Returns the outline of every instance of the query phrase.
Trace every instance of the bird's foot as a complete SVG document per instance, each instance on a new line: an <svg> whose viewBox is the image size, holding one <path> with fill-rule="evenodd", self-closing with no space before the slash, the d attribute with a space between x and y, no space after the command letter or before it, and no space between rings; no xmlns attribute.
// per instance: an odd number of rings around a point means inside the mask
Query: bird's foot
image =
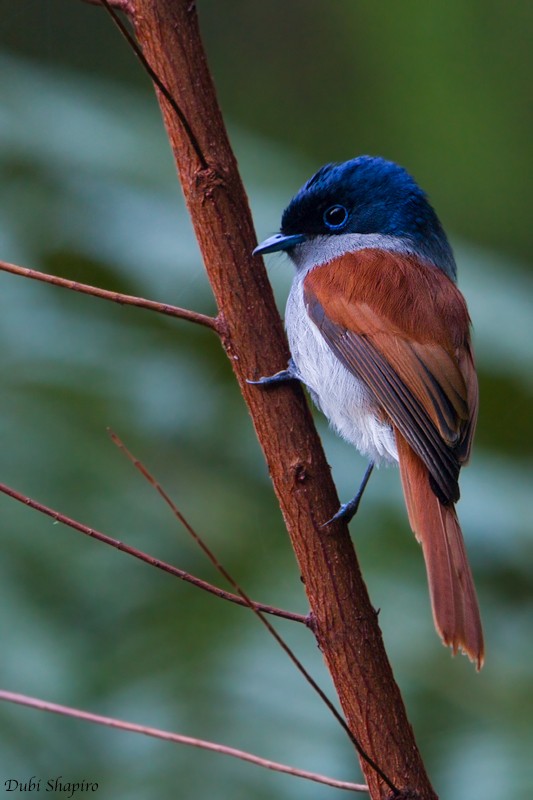
<svg viewBox="0 0 533 800"><path fill-rule="evenodd" d="M268 386L293 380L301 380L297 369L292 359L290 359L287 369L278 372L270 376L266 376L262 377L257 380L251 380L247 379L247 384L255 385Z"/></svg>
<svg viewBox="0 0 533 800"><path fill-rule="evenodd" d="M374 463L370 462L368 466L358 491L354 498L347 503L341 505L339 509L334 516L322 525L321 528L325 528L335 521L342 520L347 524L351 521L357 512L362 497L374 467Z"/></svg>
<svg viewBox="0 0 533 800"><path fill-rule="evenodd" d="M342 520L347 524L351 521L357 512L360 502L362 493L358 495L350 501L341 505L339 509L328 521L321 525L321 528L326 528L335 521Z"/></svg>

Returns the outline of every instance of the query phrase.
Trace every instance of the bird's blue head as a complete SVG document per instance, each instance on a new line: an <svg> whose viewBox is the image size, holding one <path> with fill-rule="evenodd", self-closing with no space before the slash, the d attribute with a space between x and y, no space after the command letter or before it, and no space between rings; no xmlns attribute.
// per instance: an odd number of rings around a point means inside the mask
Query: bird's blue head
<svg viewBox="0 0 533 800"><path fill-rule="evenodd" d="M435 212L429 203L425 194L405 169L380 157L362 156L343 163L325 165L301 188L283 212L280 233L263 242L255 251L262 253L289 250L314 237L333 236L348 234L375 234L402 239L417 252L426 257L455 280L456 270L453 254L445 233Z"/></svg>

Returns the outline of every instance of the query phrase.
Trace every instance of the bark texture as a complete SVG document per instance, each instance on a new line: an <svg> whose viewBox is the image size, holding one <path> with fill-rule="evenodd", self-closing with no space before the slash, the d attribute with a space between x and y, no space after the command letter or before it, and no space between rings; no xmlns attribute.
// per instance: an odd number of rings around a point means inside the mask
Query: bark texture
<svg viewBox="0 0 533 800"><path fill-rule="evenodd" d="M337 494L301 388L292 384L268 390L247 384L245 380L285 369L289 354L282 325L261 259L251 255L256 239L246 197L222 119L199 33L195 4L189 0L134 0L131 19L143 52L184 113L203 154L205 164L200 161L176 114L158 91L164 119L187 204L218 307L222 343L231 362L263 450L300 569L314 619L314 631L334 683L349 726L361 744L400 792L395 794L363 760L362 765L372 798L409 797L436 800L428 778L385 652L375 612L370 602L346 526L339 522L326 531L319 528L338 508Z"/></svg>

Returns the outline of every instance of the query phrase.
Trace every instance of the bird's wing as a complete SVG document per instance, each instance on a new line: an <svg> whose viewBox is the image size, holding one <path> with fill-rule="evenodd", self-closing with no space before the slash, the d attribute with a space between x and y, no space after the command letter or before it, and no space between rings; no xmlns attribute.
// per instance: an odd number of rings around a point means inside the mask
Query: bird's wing
<svg viewBox="0 0 533 800"><path fill-rule="evenodd" d="M441 271L412 257L386 251L370 249L347 254L336 260L312 270L304 279L304 297L308 314L340 361L366 386L384 415L402 435L428 468L434 490L444 503L454 502L459 498L458 479L459 469L469 456L477 411L477 382L469 341L469 319L464 299L450 279Z"/></svg>

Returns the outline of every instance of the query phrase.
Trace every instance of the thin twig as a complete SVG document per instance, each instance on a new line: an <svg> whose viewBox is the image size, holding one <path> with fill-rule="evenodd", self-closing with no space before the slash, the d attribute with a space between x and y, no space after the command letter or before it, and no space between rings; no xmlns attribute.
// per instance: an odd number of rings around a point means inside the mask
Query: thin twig
<svg viewBox="0 0 533 800"><path fill-rule="evenodd" d="M239 596L221 589L176 567L147 554L135 548L68 517L26 496L5 484L0 483L0 492L5 494L39 512L51 517L55 520L88 536L104 543L118 550L126 553L146 563L183 580L220 598L242 606L249 606L250 602ZM297 622L308 624L309 620L305 616L264 604L252 602L252 606L262 612Z"/></svg>
<svg viewBox="0 0 533 800"><path fill-rule="evenodd" d="M3 690L0 690L0 699L9 702L37 709L118 729L145 735L179 744L183 744L207 750L234 757L268 769L313 781L340 789L350 790L356 792L368 792L368 786L339 780L258 757L250 753L217 743L212 742L120 720L115 718L95 714L71 707L57 704L24 695Z"/></svg>
<svg viewBox="0 0 533 800"><path fill-rule="evenodd" d="M185 114L171 93L152 67L145 56L141 48L113 8L113 3L108 0L101 0L102 5L111 17L114 23L148 74L159 90L163 95L172 108L180 122L199 161L202 169L206 170L209 166L198 141Z"/></svg>
<svg viewBox="0 0 533 800"><path fill-rule="evenodd" d="M35 270L0 261L0 270L13 274L43 282L117 303L121 305L129 305L152 310L165 315L183 319L218 331L218 319L213 317L179 307L130 295L114 292Z"/></svg>
<svg viewBox="0 0 533 800"><path fill-rule="evenodd" d="M108 0L109 5L125 13L129 16L132 16L134 12L134 5L132 0ZM102 0L83 0L83 2L94 5L103 5Z"/></svg>
<svg viewBox="0 0 533 800"><path fill-rule="evenodd" d="M310 674L289 646L260 610L256 608L250 598L218 560L214 554L178 508L164 489L141 462L127 448L121 440L112 430L107 429L112 440L125 454L135 467L159 494L175 516L202 550L217 570L228 582L254 612L259 619L293 663L297 669L321 699L347 734L350 740L359 754L376 772L395 793L396 788L381 769L366 752L330 699Z"/></svg>

